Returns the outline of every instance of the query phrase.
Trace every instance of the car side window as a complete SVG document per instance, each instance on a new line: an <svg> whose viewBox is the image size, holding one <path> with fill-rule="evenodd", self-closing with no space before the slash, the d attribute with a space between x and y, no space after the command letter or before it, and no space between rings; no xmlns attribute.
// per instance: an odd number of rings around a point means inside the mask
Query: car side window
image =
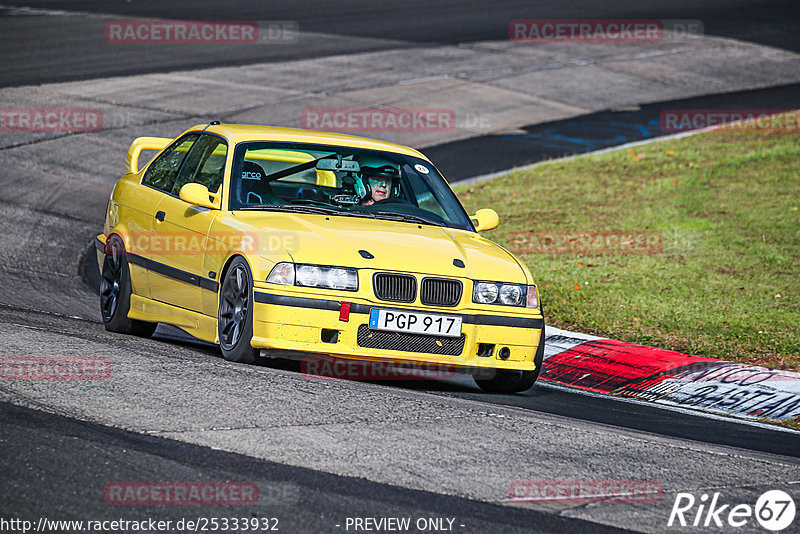
<svg viewBox="0 0 800 534"><path fill-rule="evenodd" d="M199 136L196 134L190 134L180 139L157 158L149 167L141 183L150 186L170 194L179 171L190 150Z"/></svg>
<svg viewBox="0 0 800 534"><path fill-rule="evenodd" d="M214 194L218 191L222 183L227 153L227 145L223 139L214 135L203 134L193 146L170 191L172 195L179 196L180 190L183 186L189 183L198 183L204 185Z"/></svg>

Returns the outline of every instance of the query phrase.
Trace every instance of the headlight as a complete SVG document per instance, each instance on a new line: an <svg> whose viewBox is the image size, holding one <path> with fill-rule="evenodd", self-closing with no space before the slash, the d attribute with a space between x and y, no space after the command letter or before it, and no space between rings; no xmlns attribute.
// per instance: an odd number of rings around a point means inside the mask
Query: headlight
<svg viewBox="0 0 800 534"><path fill-rule="evenodd" d="M357 289L357 275L355 270L350 270L342 268L332 268L328 270L326 280L327 286L333 289L340 289L347 290L348 288Z"/></svg>
<svg viewBox="0 0 800 534"><path fill-rule="evenodd" d="M500 287L499 294L499 299L501 303L506 305L517 306L522 304L523 298L522 298L525 292L522 286L516 285L505 284Z"/></svg>
<svg viewBox="0 0 800 534"><path fill-rule="evenodd" d="M330 267L282 262L274 266L266 280L267 282L285 285L292 285L352 291L356 291L358 287L357 270L343 267Z"/></svg>
<svg viewBox="0 0 800 534"><path fill-rule="evenodd" d="M297 265L296 270L296 284L302 286L317 287L321 285L322 279L322 271L319 267L312 265Z"/></svg>
<svg viewBox="0 0 800 534"><path fill-rule="evenodd" d="M484 304L492 304L523 307L522 306L537 308L538 304L535 287L509 283L482 281L476 281L474 285L473 296L473 302Z"/></svg>
<svg viewBox="0 0 800 534"><path fill-rule="evenodd" d="M487 304L493 304L497 299L499 289L497 284L490 282L476 282L475 285L473 295L473 301L478 303Z"/></svg>

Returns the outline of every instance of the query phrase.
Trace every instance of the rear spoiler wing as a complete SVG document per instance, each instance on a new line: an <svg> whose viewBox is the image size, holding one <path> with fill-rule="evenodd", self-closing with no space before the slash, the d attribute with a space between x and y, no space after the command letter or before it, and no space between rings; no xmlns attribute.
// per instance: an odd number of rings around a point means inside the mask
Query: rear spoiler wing
<svg viewBox="0 0 800 534"><path fill-rule="evenodd" d="M129 149L127 155L127 172L136 174L139 170L139 157L142 150L155 150L160 151L167 147L173 139L156 137L139 137L134 140Z"/></svg>

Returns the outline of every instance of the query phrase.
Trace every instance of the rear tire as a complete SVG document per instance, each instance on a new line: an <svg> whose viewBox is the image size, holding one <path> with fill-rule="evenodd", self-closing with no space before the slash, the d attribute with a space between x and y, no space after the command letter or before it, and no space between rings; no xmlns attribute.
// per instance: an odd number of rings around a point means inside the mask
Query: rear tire
<svg viewBox="0 0 800 534"><path fill-rule="evenodd" d="M530 371L521 371L496 369L494 378L487 379L480 379L473 377L476 384L484 391L492 393L514 393L526 391L534 385L540 373L543 360L544 350L545 330L543 325L540 340L534 360L537 369Z"/></svg>
<svg viewBox="0 0 800 534"><path fill-rule="evenodd" d="M258 356L258 350L251 347L251 341L253 334L253 287L252 276L247 262L239 256L231 264L225 275L220 288L220 296L218 310L218 335L223 356L226 360L242 363L254 363Z"/></svg>
<svg viewBox="0 0 800 534"><path fill-rule="evenodd" d="M130 269L126 258L124 244L118 236L112 235L108 241L101 271L100 290L100 307L105 329L112 332L147 337L151 337L158 324L131 319L127 315L130 308L130 300L132 292Z"/></svg>

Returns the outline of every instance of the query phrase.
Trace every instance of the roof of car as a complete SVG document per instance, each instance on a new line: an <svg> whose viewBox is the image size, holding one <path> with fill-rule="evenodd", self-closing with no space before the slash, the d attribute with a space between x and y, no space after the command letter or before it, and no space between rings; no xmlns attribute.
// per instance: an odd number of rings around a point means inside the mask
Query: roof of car
<svg viewBox="0 0 800 534"><path fill-rule="evenodd" d="M423 154L411 148L398 144L351 135L328 132L279 127L233 124L204 124L193 127L189 130L203 130L223 136L235 143L250 141L282 141L334 145L385 151L404 154L428 160Z"/></svg>

